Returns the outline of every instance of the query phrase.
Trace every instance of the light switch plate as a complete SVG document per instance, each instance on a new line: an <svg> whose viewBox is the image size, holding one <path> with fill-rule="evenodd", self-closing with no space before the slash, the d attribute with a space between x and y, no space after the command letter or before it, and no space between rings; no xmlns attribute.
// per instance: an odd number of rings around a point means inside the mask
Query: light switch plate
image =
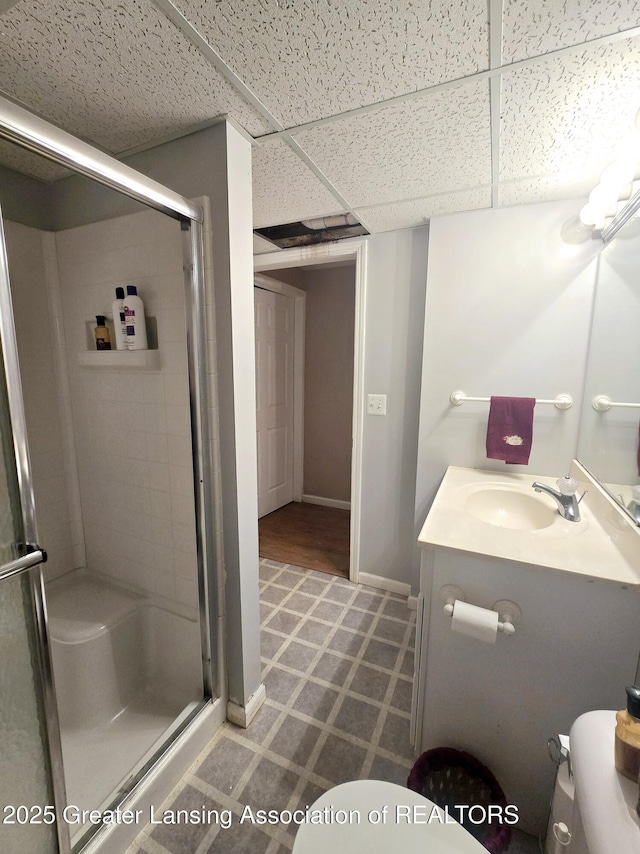
<svg viewBox="0 0 640 854"><path fill-rule="evenodd" d="M379 415L386 416L387 396L384 394L368 394L367 401L367 415Z"/></svg>

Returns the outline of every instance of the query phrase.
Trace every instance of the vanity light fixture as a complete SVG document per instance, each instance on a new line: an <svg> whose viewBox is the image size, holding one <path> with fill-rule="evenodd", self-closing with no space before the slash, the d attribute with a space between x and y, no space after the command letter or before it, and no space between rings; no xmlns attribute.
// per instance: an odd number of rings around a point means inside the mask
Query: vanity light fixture
<svg viewBox="0 0 640 854"><path fill-rule="evenodd" d="M581 210L579 216L580 223L598 233L605 243L609 242L615 235L640 209L640 110L636 115L636 129L624 137L616 148L616 160L608 165L602 173L599 184L590 193L588 202Z"/></svg>

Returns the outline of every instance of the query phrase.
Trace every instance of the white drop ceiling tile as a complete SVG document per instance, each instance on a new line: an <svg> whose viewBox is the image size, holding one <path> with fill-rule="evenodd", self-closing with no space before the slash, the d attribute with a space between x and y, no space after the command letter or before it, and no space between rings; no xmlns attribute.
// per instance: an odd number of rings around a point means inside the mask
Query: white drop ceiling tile
<svg viewBox="0 0 640 854"><path fill-rule="evenodd" d="M431 217L491 207L492 198L490 187L478 187L455 193L444 194L432 197L367 208L358 209L355 215L361 215L372 233L423 226Z"/></svg>
<svg viewBox="0 0 640 854"><path fill-rule="evenodd" d="M31 0L17 4L0 18L0 89L71 132L114 152L144 145L227 112L251 133L260 134L268 128L257 112L250 107L150 0Z"/></svg>
<svg viewBox="0 0 640 854"><path fill-rule="evenodd" d="M606 163L596 167L583 170L578 174L568 172L555 175L547 175L498 185L499 206L503 206L569 199L574 198L579 199L587 197L598 182L601 173Z"/></svg>
<svg viewBox="0 0 640 854"><path fill-rule="evenodd" d="M298 221L299 219L344 212L344 208L327 188L282 139L276 138L253 148L252 171L254 228Z"/></svg>
<svg viewBox="0 0 640 854"><path fill-rule="evenodd" d="M296 140L337 189L352 205L361 207L457 190L491 182L491 164L489 87L486 81L462 84L404 102L311 128L294 134Z"/></svg>
<svg viewBox="0 0 640 854"><path fill-rule="evenodd" d="M278 247L258 235L254 234L253 237L253 255L263 254L281 251Z"/></svg>
<svg viewBox="0 0 640 854"><path fill-rule="evenodd" d="M548 0L504 0L502 56L503 64L550 52L565 46L580 44L596 38L640 26L640 2L636 0L607 0L601 3L590 0L564 0L555 3Z"/></svg>
<svg viewBox="0 0 640 854"><path fill-rule="evenodd" d="M0 139L0 163L9 168L43 181L50 181L65 177L71 174L69 170L47 159L6 141Z"/></svg>
<svg viewBox="0 0 640 854"><path fill-rule="evenodd" d="M289 127L445 81L467 76L488 67L488 21L486 0L431 0L427 2L403 0L253 0L174 0L176 6L281 122Z"/></svg>
<svg viewBox="0 0 640 854"><path fill-rule="evenodd" d="M640 104L640 37L609 45L586 48L582 51L554 58L502 75L500 181L549 174L574 173L576 169L589 169L614 160L616 145L625 134L634 129L635 114Z"/></svg>

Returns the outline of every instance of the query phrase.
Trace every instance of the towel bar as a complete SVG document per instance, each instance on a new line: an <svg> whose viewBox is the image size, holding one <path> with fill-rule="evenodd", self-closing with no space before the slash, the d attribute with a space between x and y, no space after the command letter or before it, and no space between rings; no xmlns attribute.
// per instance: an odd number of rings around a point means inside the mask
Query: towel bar
<svg viewBox="0 0 640 854"><path fill-rule="evenodd" d="M568 394L558 394L555 399L536 399L536 404L553 404L557 409L564 410L571 408L573 404L573 398ZM450 398L450 402L454 405L459 406L466 402L490 402L490 397L475 397L467 396L462 390L458 390L451 393Z"/></svg>
<svg viewBox="0 0 640 854"><path fill-rule="evenodd" d="M624 402L615 402L605 395L596 395L592 401L592 405L595 410L603 412L608 410L612 407L640 408L640 403Z"/></svg>

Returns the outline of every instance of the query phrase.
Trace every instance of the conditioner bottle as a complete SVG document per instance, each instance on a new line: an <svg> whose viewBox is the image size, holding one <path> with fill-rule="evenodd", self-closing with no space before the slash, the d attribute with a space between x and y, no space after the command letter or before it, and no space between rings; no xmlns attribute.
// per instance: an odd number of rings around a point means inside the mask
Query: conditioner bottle
<svg viewBox="0 0 640 854"><path fill-rule="evenodd" d="M124 321L124 287L118 287L115 289L116 297L112 304L112 311L116 349L119 350L128 349L127 342L126 325Z"/></svg>
<svg viewBox="0 0 640 854"><path fill-rule="evenodd" d="M148 349L146 327L143 302L137 294L137 286L127 285L127 294L124 300L124 310L126 326L126 336L128 349L136 350L139 349Z"/></svg>

